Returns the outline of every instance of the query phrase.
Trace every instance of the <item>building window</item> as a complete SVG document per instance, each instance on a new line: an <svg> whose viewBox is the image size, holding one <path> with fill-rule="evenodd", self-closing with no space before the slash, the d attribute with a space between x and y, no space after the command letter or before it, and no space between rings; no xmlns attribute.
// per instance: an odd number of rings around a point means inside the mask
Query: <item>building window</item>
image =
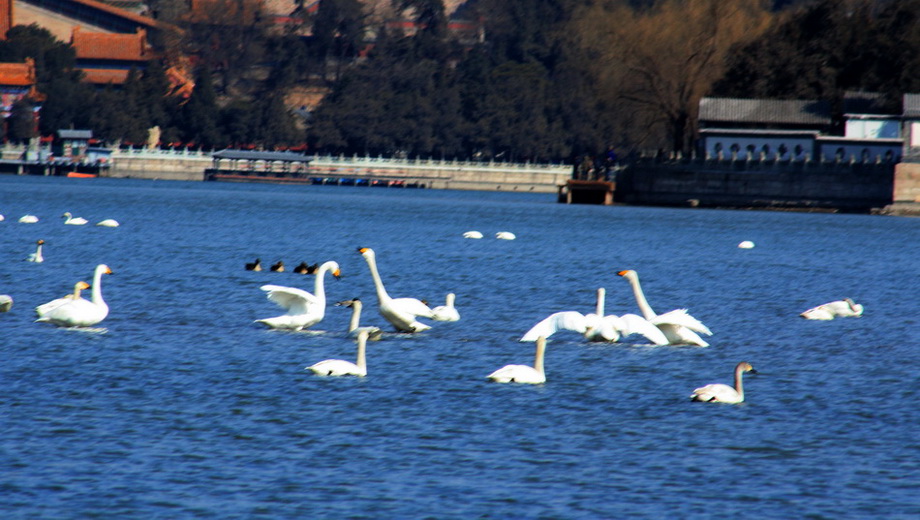
<svg viewBox="0 0 920 520"><path fill-rule="evenodd" d="M762 148L762 151L764 155L768 157L771 151L770 147L768 144L764 144Z"/></svg>
<svg viewBox="0 0 920 520"><path fill-rule="evenodd" d="M788 149L785 144L781 144L778 148L778 153L780 158L784 158L786 155L788 151Z"/></svg>
<svg viewBox="0 0 920 520"><path fill-rule="evenodd" d="M733 155L737 155L737 154L740 150L740 146L736 143L734 143L730 146L730 150Z"/></svg>
<svg viewBox="0 0 920 520"><path fill-rule="evenodd" d="M799 144L797 144L794 148L794 153L796 157L798 157L802 156L803 152L803 147Z"/></svg>
<svg viewBox="0 0 920 520"><path fill-rule="evenodd" d="M838 161L842 161L845 159L846 153L844 148L842 147L841 147L836 150L835 155L835 159Z"/></svg>
<svg viewBox="0 0 920 520"><path fill-rule="evenodd" d="M870 153L869 149L865 148L864 148L861 153L861 159L863 163L869 162L870 158Z"/></svg>

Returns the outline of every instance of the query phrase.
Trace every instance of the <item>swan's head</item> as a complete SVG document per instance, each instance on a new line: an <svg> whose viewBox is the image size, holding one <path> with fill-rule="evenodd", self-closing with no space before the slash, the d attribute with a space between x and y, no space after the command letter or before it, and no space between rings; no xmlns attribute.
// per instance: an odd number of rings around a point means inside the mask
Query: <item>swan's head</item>
<svg viewBox="0 0 920 520"><path fill-rule="evenodd" d="M44 240L40 239L38 240L37 240L36 244L38 245L42 245L46 242Z"/></svg>
<svg viewBox="0 0 920 520"><path fill-rule="evenodd" d="M331 273L334 278L339 279L341 276L341 271L339 265L334 261L328 261L323 264L320 268L320 270L325 270Z"/></svg>
<svg viewBox="0 0 920 520"><path fill-rule="evenodd" d="M738 372L745 373L743 372L758 373L751 364L747 362L740 362L736 367L736 371Z"/></svg>
<svg viewBox="0 0 920 520"><path fill-rule="evenodd" d="M375 257L375 253L373 249L365 247L362 247L357 249L357 250L360 254L366 258L373 258Z"/></svg>
<svg viewBox="0 0 920 520"><path fill-rule="evenodd" d="M89 284L84 281L81 281L76 284L75 285L75 289L80 290L85 290L91 288L90 284Z"/></svg>
<svg viewBox="0 0 920 520"><path fill-rule="evenodd" d="M618 272L617 271L617 275L623 277L627 279L634 279L637 277L637 273L633 270L622 270Z"/></svg>
<svg viewBox="0 0 920 520"><path fill-rule="evenodd" d="M72 213L70 212L66 212L61 216L65 218L70 218L72 217Z"/></svg>
<svg viewBox="0 0 920 520"><path fill-rule="evenodd" d="M96 267L96 271L101 273L104 274L113 274L113 272L107 265L103 264L100 264Z"/></svg>
<svg viewBox="0 0 920 520"><path fill-rule="evenodd" d="M352 298L354 299L341 301L334 304L337 306L344 306L352 308L356 306L360 306L362 302L359 298Z"/></svg>

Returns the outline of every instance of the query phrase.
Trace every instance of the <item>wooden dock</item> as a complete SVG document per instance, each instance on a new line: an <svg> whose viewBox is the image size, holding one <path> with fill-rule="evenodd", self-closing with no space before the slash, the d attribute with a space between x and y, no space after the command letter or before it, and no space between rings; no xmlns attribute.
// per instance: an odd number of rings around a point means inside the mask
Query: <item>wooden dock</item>
<svg viewBox="0 0 920 520"><path fill-rule="evenodd" d="M569 204L613 205L616 183L611 181L589 180L579 180L569 179L565 185L559 187L559 202Z"/></svg>

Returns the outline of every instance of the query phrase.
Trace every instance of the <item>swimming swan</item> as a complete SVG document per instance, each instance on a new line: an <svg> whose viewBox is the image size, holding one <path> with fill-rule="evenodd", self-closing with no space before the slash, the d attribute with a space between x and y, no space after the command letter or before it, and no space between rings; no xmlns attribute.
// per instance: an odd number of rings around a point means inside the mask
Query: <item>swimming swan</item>
<svg viewBox="0 0 920 520"><path fill-rule="evenodd" d="M39 218L37 216L33 215L25 215L21 217L20 217L18 221L20 223L35 223L39 222Z"/></svg>
<svg viewBox="0 0 920 520"><path fill-rule="evenodd" d="M73 300L80 299L82 290L90 288L90 285L83 281L79 281L74 286L73 292L62 297L40 305L34 309L39 317L43 316L59 306Z"/></svg>
<svg viewBox="0 0 920 520"><path fill-rule="evenodd" d="M108 315L109 309L102 296L101 289L101 278L103 274L112 274L112 270L106 264L100 264L95 268L93 280L91 302L81 298L71 299L54 308L39 318L36 322L45 322L60 326L74 327L79 326L85 327L94 325L102 321Z"/></svg>
<svg viewBox="0 0 920 520"><path fill-rule="evenodd" d="M618 271L619 276L624 277L630 283L638 306L646 319L656 325L667 338L670 344L687 344L705 347L710 345L696 333L712 335L711 330L695 318L688 314L686 309L679 309L660 315L656 314L647 301L640 284L638 274L633 270Z"/></svg>
<svg viewBox="0 0 920 520"><path fill-rule="evenodd" d="M474 239L479 239L483 238L483 234L481 232L477 231L466 231L468 232L464 232L462 236L465 238Z"/></svg>
<svg viewBox="0 0 920 520"><path fill-rule="evenodd" d="M370 326L360 327L360 320L363 304L359 297L354 299L337 302L335 306L345 306L351 308L353 312L350 320L347 332L352 335L356 335L363 331L368 332L368 339L373 340L379 340L382 333L380 327Z"/></svg>
<svg viewBox="0 0 920 520"><path fill-rule="evenodd" d="M495 236L497 239L508 240L514 240L516 239L516 235L514 233L506 231L496 232Z"/></svg>
<svg viewBox="0 0 920 520"><path fill-rule="evenodd" d="M327 261L320 267L315 280L314 295L301 289L276 285L264 285L259 288L267 292L267 298L287 310L286 314L270 318L256 320L256 323L261 323L273 329L288 329L298 331L312 326L320 322L324 317L326 305L326 299L324 285L324 276L327 271L337 278L341 275L338 264L333 261Z"/></svg>
<svg viewBox="0 0 920 520"><path fill-rule="evenodd" d="M812 308L805 311L799 315L805 318L812 320L832 320L838 317L861 317L864 311L862 304L857 304L850 298L845 298L844 300L840 300L827 303Z"/></svg>
<svg viewBox="0 0 920 520"><path fill-rule="evenodd" d="M734 373L734 388L725 384L717 383L708 385L695 389L690 397L692 401L735 403L740 403L744 401L744 395L742 381L742 376L744 372L757 373L749 362L742 362L737 364Z"/></svg>
<svg viewBox="0 0 920 520"><path fill-rule="evenodd" d="M658 327L642 317L634 314L625 314L621 316L611 315L605 316L605 288L598 288L595 313L585 314L575 311L565 311L552 314L535 325L523 335L520 341L533 341L541 336L550 337L555 333L563 330L581 333L588 341L600 341L615 342L627 336L634 334L641 334L658 346L670 344L668 340Z"/></svg>
<svg viewBox="0 0 920 520"><path fill-rule="evenodd" d="M66 212L61 216L65 219L64 224L71 225L84 225L88 223L87 219L80 217L73 217L70 212Z"/></svg>
<svg viewBox="0 0 920 520"><path fill-rule="evenodd" d="M44 260L42 252L44 240L40 239L36 242L37 246L36 251L28 256L26 259L26 261L37 263L43 262Z"/></svg>
<svg viewBox="0 0 920 520"><path fill-rule="evenodd" d="M119 222L114 219L106 219L97 223L96 226L105 227L118 227L120 226Z"/></svg>
<svg viewBox="0 0 920 520"><path fill-rule="evenodd" d="M366 343L368 339L368 332L363 330L358 333L357 342L357 356L356 363L352 363L348 361L336 359L330 359L321 361L306 368L317 374L325 376L343 376L352 375L364 378L367 374L366 363Z"/></svg>
<svg viewBox="0 0 920 520"><path fill-rule="evenodd" d="M439 321L458 321L460 317L459 313L454 305L455 299L455 293L448 293L445 300L445 305L439 306L432 308L432 319Z"/></svg>
<svg viewBox="0 0 920 520"><path fill-rule="evenodd" d="M507 365L486 376L491 380L495 382L504 383L514 382L514 383L537 384L545 383L544 360L546 341L545 337L541 336L536 339L536 349L534 363L533 367L525 365Z"/></svg>
<svg viewBox="0 0 920 520"><path fill-rule="evenodd" d="M0 312L8 312L11 308L13 304L13 300L11 296L4 294L0 294Z"/></svg>
<svg viewBox="0 0 920 520"><path fill-rule="evenodd" d="M377 293L379 310L382 316L400 332L419 332L430 329L429 325L417 321L417 317L433 318L432 310L423 302L415 298L391 298L388 294L379 275L376 263L374 250L370 248L359 248L358 252L364 257L369 267Z"/></svg>

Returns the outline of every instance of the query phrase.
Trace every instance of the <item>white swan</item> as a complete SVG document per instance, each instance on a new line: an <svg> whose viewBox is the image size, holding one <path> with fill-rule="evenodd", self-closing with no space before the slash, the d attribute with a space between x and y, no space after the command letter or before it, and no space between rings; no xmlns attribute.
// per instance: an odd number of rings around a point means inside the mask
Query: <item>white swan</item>
<svg viewBox="0 0 920 520"><path fill-rule="evenodd" d="M497 239L508 240L514 240L516 239L516 235L514 233L506 231L496 232L495 236Z"/></svg>
<svg viewBox="0 0 920 520"><path fill-rule="evenodd" d="M64 224L71 225L84 225L88 223L87 219L80 217L73 217L70 212L66 212L61 216L65 219Z"/></svg>
<svg viewBox="0 0 920 520"><path fill-rule="evenodd" d="M379 340L382 333L381 328L374 326L360 326L360 320L363 304L359 297L354 299L337 302L335 306L344 306L349 307L353 310L347 332L351 335L357 335L363 331L367 331L369 340Z"/></svg>
<svg viewBox="0 0 920 520"><path fill-rule="evenodd" d="M13 300L11 296L4 294L0 294L0 312L8 312L11 308L13 304Z"/></svg>
<svg viewBox="0 0 920 520"><path fill-rule="evenodd" d="M462 236L465 238L474 239L479 239L483 238L483 234L481 232L477 231L466 231L468 232L464 232Z"/></svg>
<svg viewBox="0 0 920 520"><path fill-rule="evenodd" d="M80 299L82 290L90 288L90 285L83 281L75 283L73 292L62 297L40 305L34 309L39 317L43 316L59 306L73 300Z"/></svg>
<svg viewBox="0 0 920 520"><path fill-rule="evenodd" d="M745 240L745 241L740 242L737 247L739 248L746 249L750 249L755 247L755 243L749 240Z"/></svg>
<svg viewBox="0 0 920 520"><path fill-rule="evenodd" d="M742 381L742 374L745 372L757 373L749 362L742 362L737 364L734 373L734 387L720 383L711 384L695 389L691 395L691 400L695 401L712 402L739 403L744 401L744 395Z"/></svg>
<svg viewBox="0 0 920 520"><path fill-rule="evenodd" d="M316 276L314 294L308 292L301 289L270 284L261 286L262 290L267 292L267 298L287 310L286 314L270 318L261 319L254 321L275 329L288 329L298 331L312 326L318 323L325 317L326 299L324 285L324 276L327 271L337 278L341 275L338 264L333 261L327 261L320 266Z"/></svg>
<svg viewBox="0 0 920 520"><path fill-rule="evenodd" d="M92 286L92 300L88 301L82 298L72 299L59 305L42 316L36 321L50 323L60 326L74 327L79 326L92 326L102 321L108 315L109 309L102 297L101 288L101 278L103 274L112 274L112 270L106 264L100 264L95 268Z"/></svg>
<svg viewBox="0 0 920 520"><path fill-rule="evenodd" d="M377 293L379 310L382 316L400 332L419 332L430 329L429 325L417 321L417 317L433 318L432 310L422 301L414 298L391 298L384 287L377 268L374 249L368 248L359 248L358 252L364 257L369 267Z"/></svg>
<svg viewBox="0 0 920 520"><path fill-rule="evenodd" d="M0 221L4 221L5 219L5 218L1 213L0 215Z"/></svg>
<svg viewBox="0 0 920 520"><path fill-rule="evenodd" d="M37 216L33 215L24 215L17 221L20 223L35 223L39 222L39 218Z"/></svg>
<svg viewBox="0 0 920 520"><path fill-rule="evenodd" d="M96 223L96 226L107 227L119 227L120 223L114 219L106 219Z"/></svg>
<svg viewBox="0 0 920 520"><path fill-rule="evenodd" d="M640 285L638 274L633 270L618 271L618 275L627 279L631 286L638 306L646 319L656 325L667 338L670 344L687 344L705 347L710 345L696 333L712 335L711 330L698 320L687 313L686 309L679 309L660 315L656 314L647 301Z"/></svg>
<svg viewBox="0 0 920 520"><path fill-rule="evenodd" d="M40 263L44 261L42 252L44 240L40 239L36 242L37 247L35 252L29 255L25 260L29 262Z"/></svg>
<svg viewBox="0 0 920 520"><path fill-rule="evenodd" d="M537 384L545 383L546 379L544 369L544 358L546 342L546 338L541 336L536 339L536 349L534 363L533 367L525 365L507 365L493 372L487 376L491 381L502 383L507 383L512 382L516 383Z"/></svg>
<svg viewBox="0 0 920 520"><path fill-rule="evenodd" d="M321 361L306 368L317 374L327 376L341 376L352 375L364 378L367 374L366 363L366 344L369 335L367 331L363 330L358 333L357 340L357 356L356 363L352 363L348 361L336 359L330 359Z"/></svg>
<svg viewBox="0 0 920 520"><path fill-rule="evenodd" d="M826 303L802 312L799 316L812 320L832 320L838 317L861 317L864 309L861 304L856 304L850 297L845 299Z"/></svg>
<svg viewBox="0 0 920 520"><path fill-rule="evenodd" d="M454 305L455 299L455 293L447 293L445 301L445 305L439 306L432 308L432 319L439 321L458 321L460 317L459 313Z"/></svg>
<svg viewBox="0 0 920 520"><path fill-rule="evenodd" d="M605 288L598 288L595 313L585 314L575 311L566 311L554 313L538 323L525 333L520 341L533 341L542 336L547 338L560 331L566 330L580 333L590 341L602 341L615 342L624 337L634 334L640 334L657 345L666 345L670 342L657 326L640 316L633 314L625 314L621 316L611 315L605 316Z"/></svg>

